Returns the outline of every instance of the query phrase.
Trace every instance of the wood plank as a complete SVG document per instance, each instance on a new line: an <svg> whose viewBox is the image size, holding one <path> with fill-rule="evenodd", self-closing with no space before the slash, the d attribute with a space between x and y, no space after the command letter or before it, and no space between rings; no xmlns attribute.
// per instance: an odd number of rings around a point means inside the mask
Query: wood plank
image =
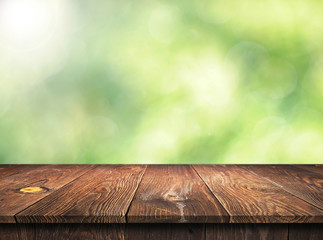
<svg viewBox="0 0 323 240"><path fill-rule="evenodd" d="M311 171L305 169L301 169L290 165L243 165L242 167L255 174L260 177L264 178L277 186L294 195L319 208L323 210L323 176Z"/></svg>
<svg viewBox="0 0 323 240"><path fill-rule="evenodd" d="M0 239L3 240L14 240L21 239L19 235L19 231L17 227L17 224L15 224L9 223L11 224L4 223L0 223Z"/></svg>
<svg viewBox="0 0 323 240"><path fill-rule="evenodd" d="M145 223L139 224L24 224L20 223L18 224L0 224L0 239L10 240L14 240L18 239L23 240L46 239L50 240L79 239L83 239L94 240L98 239L107 240L118 240L122 239L131 240L148 240L152 239L156 240L163 239L175 240L184 239L229 240L233 239L238 240L288 240L322 240L323 232L322 224L229 224L193 224L186 223L182 224L149 224Z"/></svg>
<svg viewBox="0 0 323 240"><path fill-rule="evenodd" d="M0 179L4 177L12 175L18 172L17 165L0 165Z"/></svg>
<svg viewBox="0 0 323 240"><path fill-rule="evenodd" d="M323 177L323 165L292 165L295 167L303 169L309 171L319 174L319 177L320 175L322 179Z"/></svg>
<svg viewBox="0 0 323 240"><path fill-rule="evenodd" d="M18 224L0 224L0 239L7 240L18 240L16 239L25 240L45 239L48 240L79 240L83 239L90 240L120 240L124 239L124 224L39 224L26 224L20 223Z"/></svg>
<svg viewBox="0 0 323 240"><path fill-rule="evenodd" d="M86 174L38 202L20 213L16 217L18 222L29 223L125 223L125 215L146 168L146 165L98 165L95 169L91 170Z"/></svg>
<svg viewBox="0 0 323 240"><path fill-rule="evenodd" d="M6 169L6 173L11 173L5 177L1 178L0 185L0 223L14 223L15 221L14 215L48 195L55 191L59 188L70 182L88 171L93 166L85 165L23 165L14 168L11 172L10 167ZM21 189L28 187L34 187L39 191L33 192L28 191L22 193Z"/></svg>
<svg viewBox="0 0 323 240"><path fill-rule="evenodd" d="M289 224L289 240L322 240L323 232L323 225L321 224Z"/></svg>
<svg viewBox="0 0 323 240"><path fill-rule="evenodd" d="M195 165L194 167L211 190L230 215L230 222L235 223L278 223L301 222L323 222L323 211L309 204L278 187L238 166L232 165Z"/></svg>
<svg viewBox="0 0 323 240"><path fill-rule="evenodd" d="M228 215L218 201L214 197L207 187L192 168L188 165L149 165L131 205L127 216L128 222L147 222L151 223L160 222L228 222Z"/></svg>
<svg viewBox="0 0 323 240"><path fill-rule="evenodd" d="M206 224L206 240L219 240L217 239L226 240L233 240L231 239L240 240L288 240L288 224L236 224L230 223L232 224Z"/></svg>
<svg viewBox="0 0 323 240"><path fill-rule="evenodd" d="M165 240L163 239L172 240L201 240L205 239L205 228L204 224L195 223L191 224L185 223L178 224L154 223L128 224L130 223L126 224L125 236L125 240Z"/></svg>
<svg viewBox="0 0 323 240"><path fill-rule="evenodd" d="M19 174L22 172L26 172L27 170L34 169L38 167L45 166L43 165L30 165L32 164L25 165L21 165L8 164L4 165L0 165L0 179L17 174Z"/></svg>

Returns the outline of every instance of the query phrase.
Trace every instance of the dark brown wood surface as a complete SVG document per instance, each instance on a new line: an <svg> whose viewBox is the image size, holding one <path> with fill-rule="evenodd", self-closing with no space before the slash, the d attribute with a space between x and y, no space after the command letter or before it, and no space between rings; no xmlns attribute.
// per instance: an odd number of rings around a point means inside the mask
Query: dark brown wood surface
<svg viewBox="0 0 323 240"><path fill-rule="evenodd" d="M277 186L290 193L323 210L323 175L304 169L302 169L288 165L279 165L281 166L273 165L262 166L250 165L241 166L246 169L250 172L255 173L259 177L264 178L272 183Z"/></svg>
<svg viewBox="0 0 323 240"><path fill-rule="evenodd" d="M293 195L272 183L238 166L232 165L194 165L195 169L230 215L230 222L235 223L280 223L297 222L301 223L306 222L322 222L323 211L316 207ZM267 169L266 165L263 169Z"/></svg>
<svg viewBox="0 0 323 240"><path fill-rule="evenodd" d="M168 223L143 223L139 224L139 223L134 224L128 223L130 224L126 224L125 231L125 240L165 240L163 239L172 240L205 240L205 225L198 223L172 223L174 224Z"/></svg>
<svg viewBox="0 0 323 240"><path fill-rule="evenodd" d="M190 165L149 165L136 194L133 200L127 217L129 222L204 222L228 222L228 215L221 205L209 190Z"/></svg>
<svg viewBox="0 0 323 240"><path fill-rule="evenodd" d="M19 229L17 225L18 224L8 223L0 223L0 240L12 240L23 239L19 233Z"/></svg>
<svg viewBox="0 0 323 240"><path fill-rule="evenodd" d="M323 165L292 165L295 167L309 171L319 174L319 177L320 175L322 179L323 173Z"/></svg>
<svg viewBox="0 0 323 240"><path fill-rule="evenodd" d="M220 240L218 239L225 240L240 239L247 240L288 240L288 224L206 224L206 240Z"/></svg>
<svg viewBox="0 0 323 240"><path fill-rule="evenodd" d="M215 224L183 223L171 224L159 223L113 224L53 224L20 224L0 224L0 240L84 240L156 240L254 240L321 240L323 233L322 224L227 224Z"/></svg>
<svg viewBox="0 0 323 240"><path fill-rule="evenodd" d="M24 166L18 165L0 165L0 181L3 178L20 173L22 171L26 171L27 168L35 168L35 166L31 165L22 165Z"/></svg>
<svg viewBox="0 0 323 240"><path fill-rule="evenodd" d="M60 188L90 170L93 166L89 165L49 165L34 165L8 166L2 165L0 173L0 223L14 223L15 221L14 215ZM25 193L19 190L27 187L38 187L42 189L41 191L33 193Z"/></svg>
<svg viewBox="0 0 323 240"><path fill-rule="evenodd" d="M323 223L322 194L323 178L321 165L275 165L238 165L149 165L146 170L146 165L0 165L0 223L126 223L176 223L180 222L191 223L294 223Z"/></svg>
<svg viewBox="0 0 323 240"><path fill-rule="evenodd" d="M30 223L36 222L45 223L122 223L126 221L125 216L126 212L137 189L146 168L146 165L98 165L83 176L61 188L57 191L16 215L17 222Z"/></svg>
<svg viewBox="0 0 323 240"><path fill-rule="evenodd" d="M290 224L289 229L289 240L322 240L323 238L323 228L322 224Z"/></svg>
<svg viewBox="0 0 323 240"><path fill-rule="evenodd" d="M27 223L29 224L18 223L20 224L0 224L0 240L84 240L117 240L124 239L125 231L124 233L125 225L123 224L40 224L42 223L33 224Z"/></svg>

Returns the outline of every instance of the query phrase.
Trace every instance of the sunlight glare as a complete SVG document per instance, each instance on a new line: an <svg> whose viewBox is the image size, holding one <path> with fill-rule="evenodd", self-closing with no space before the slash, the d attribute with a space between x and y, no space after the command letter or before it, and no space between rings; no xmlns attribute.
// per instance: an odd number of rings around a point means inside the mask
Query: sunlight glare
<svg viewBox="0 0 323 240"><path fill-rule="evenodd" d="M1 38L5 39L16 46L21 47L35 47L47 38L53 33L54 29L54 19L53 8L49 5L50 1L28 0L6 0L0 3L0 30Z"/></svg>

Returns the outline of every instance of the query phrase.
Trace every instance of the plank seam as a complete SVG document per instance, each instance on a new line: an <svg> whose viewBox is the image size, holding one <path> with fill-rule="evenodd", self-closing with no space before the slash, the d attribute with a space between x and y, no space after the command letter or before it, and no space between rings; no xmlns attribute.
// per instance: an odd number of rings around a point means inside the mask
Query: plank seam
<svg viewBox="0 0 323 240"><path fill-rule="evenodd" d="M20 211L15 214L14 213L14 217L17 223L22 223L18 221L17 216L18 215L22 212L26 210L34 205L39 202L50 196L57 191L63 188L67 185L75 181L81 177L86 174L91 170L95 169L97 167L94 165L90 165L90 168L82 174L76 178L65 184L51 193L49 195L45 196L32 204Z"/></svg>
<svg viewBox="0 0 323 240"><path fill-rule="evenodd" d="M133 202L135 196L138 190L144 176L146 172L146 170L148 166L146 165L145 164L145 168L143 173L138 183L136 190L135 189L134 194L126 211L125 216L125 220L127 224L128 222L128 214L131 206Z"/></svg>
<svg viewBox="0 0 323 240"><path fill-rule="evenodd" d="M207 229L207 224L206 223L202 224L204 225L204 239L207 240L207 230L206 227Z"/></svg>
<svg viewBox="0 0 323 240"><path fill-rule="evenodd" d="M288 223L287 228L287 240L291 239L290 238L289 234L290 228L290 223Z"/></svg>
<svg viewBox="0 0 323 240"><path fill-rule="evenodd" d="M252 174L268 182L273 185L278 187L289 194L295 197L312 206L320 210L323 210L323 209L315 205L300 197L294 194L286 189L285 189L279 184L272 180L265 177L261 176L254 172L243 166L238 166L240 167Z"/></svg>
<svg viewBox="0 0 323 240"><path fill-rule="evenodd" d="M229 219L228 223L230 223L231 219L231 216L223 204L221 204L221 203L217 197L210 188L209 186L204 180L198 172L193 165L190 165L191 168L195 171L198 176L206 186L211 193L215 198L220 205L221 205L229 217Z"/></svg>

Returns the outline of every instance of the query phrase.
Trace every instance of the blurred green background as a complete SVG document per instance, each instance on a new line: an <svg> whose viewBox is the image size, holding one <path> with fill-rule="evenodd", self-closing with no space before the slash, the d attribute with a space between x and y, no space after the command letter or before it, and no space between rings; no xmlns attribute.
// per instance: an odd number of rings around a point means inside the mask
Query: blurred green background
<svg viewBox="0 0 323 240"><path fill-rule="evenodd" d="M1 0L0 5L0 163L211 163L323 163L323 1L317 0L230 0L226 1L206 0L167 1L135 0L77 0L72 1L56 0Z"/></svg>

